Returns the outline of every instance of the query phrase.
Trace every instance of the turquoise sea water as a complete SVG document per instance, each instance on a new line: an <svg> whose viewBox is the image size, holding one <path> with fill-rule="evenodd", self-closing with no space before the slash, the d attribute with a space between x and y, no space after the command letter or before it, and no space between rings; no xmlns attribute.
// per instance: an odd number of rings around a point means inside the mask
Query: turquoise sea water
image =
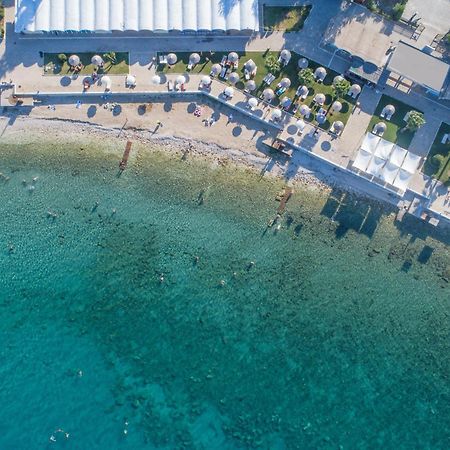
<svg viewBox="0 0 450 450"><path fill-rule="evenodd" d="M160 449L286 449L325 448L443 449L450 447L450 303L448 234L433 235L434 231L409 219L399 227L381 206L334 191L329 195L297 187L278 230L265 227L279 206L275 198L284 185L241 170L171 157L135 145L128 169L118 178L117 169L124 142L68 142L63 148L29 141L21 146L5 141L0 145L2 180L0 184L1 278L0 305L0 449Z"/></svg>

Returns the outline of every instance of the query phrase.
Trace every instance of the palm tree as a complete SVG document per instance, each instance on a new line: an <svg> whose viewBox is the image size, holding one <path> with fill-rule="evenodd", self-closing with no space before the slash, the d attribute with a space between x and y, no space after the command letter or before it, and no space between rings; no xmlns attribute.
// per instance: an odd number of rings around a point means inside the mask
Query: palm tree
<svg viewBox="0 0 450 450"><path fill-rule="evenodd" d="M114 52L110 52L103 54L103 59L110 62L112 64L117 64L116 53Z"/></svg>
<svg viewBox="0 0 450 450"><path fill-rule="evenodd" d="M281 70L281 66L277 59L274 55L270 55L266 58L265 63L265 65L271 73L279 73Z"/></svg>
<svg viewBox="0 0 450 450"><path fill-rule="evenodd" d="M336 81L333 86L333 91L336 98L340 97L342 98L347 94L349 90L351 85L349 81L345 79L341 79L343 80Z"/></svg>
<svg viewBox="0 0 450 450"><path fill-rule="evenodd" d="M425 119L424 118L423 113L413 110L411 110L408 115L406 127L402 128L402 131L406 131L408 130L413 132L417 130L426 123Z"/></svg>
<svg viewBox="0 0 450 450"><path fill-rule="evenodd" d="M300 83L304 85L309 86L313 83L314 79L314 74L311 68L305 68L300 71L298 76L299 78Z"/></svg>

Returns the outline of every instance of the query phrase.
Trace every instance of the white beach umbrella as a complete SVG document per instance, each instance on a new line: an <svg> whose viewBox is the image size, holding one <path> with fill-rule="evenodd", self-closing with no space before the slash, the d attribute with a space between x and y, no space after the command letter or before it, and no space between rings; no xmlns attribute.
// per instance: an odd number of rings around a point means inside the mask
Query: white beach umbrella
<svg viewBox="0 0 450 450"><path fill-rule="evenodd" d="M271 115L272 119L276 120L280 119L282 115L282 111L278 109L275 109L273 110Z"/></svg>
<svg viewBox="0 0 450 450"><path fill-rule="evenodd" d="M132 75L127 75L126 78L126 84L129 85L135 85L136 83L136 77Z"/></svg>
<svg viewBox="0 0 450 450"><path fill-rule="evenodd" d="M310 114L311 110L310 109L307 105L303 104L302 104L299 109L299 113L304 116Z"/></svg>
<svg viewBox="0 0 450 450"><path fill-rule="evenodd" d="M289 50L285 49L283 51L282 49L280 56L283 60L288 62L291 58L291 52Z"/></svg>
<svg viewBox="0 0 450 450"><path fill-rule="evenodd" d="M335 133L339 134L344 129L344 125L343 122L339 121L335 121L332 126L334 130Z"/></svg>
<svg viewBox="0 0 450 450"><path fill-rule="evenodd" d="M176 83L179 84L184 84L186 83L186 79L184 75L178 75L176 79Z"/></svg>
<svg viewBox="0 0 450 450"><path fill-rule="evenodd" d="M306 124L302 119L300 119L296 121L296 127L297 127L299 131L301 131L305 128Z"/></svg>
<svg viewBox="0 0 450 450"><path fill-rule="evenodd" d="M322 67L318 67L315 71L314 73L314 77L317 79L323 80L326 77L327 73L326 69Z"/></svg>
<svg viewBox="0 0 450 450"><path fill-rule="evenodd" d="M154 75L152 78L152 84L157 85L161 83L161 77L158 75Z"/></svg>
<svg viewBox="0 0 450 450"><path fill-rule="evenodd" d="M378 122L374 127L373 132L378 135L382 136L386 130L386 124L383 122Z"/></svg>
<svg viewBox="0 0 450 450"><path fill-rule="evenodd" d="M342 103L338 101L334 101L336 102L333 102L332 107L333 112L338 112L342 110Z"/></svg>
<svg viewBox="0 0 450 450"><path fill-rule="evenodd" d="M291 84L291 83L290 79L285 77L286 78L283 78L280 82L280 86L285 88L289 88Z"/></svg>
<svg viewBox="0 0 450 450"><path fill-rule="evenodd" d="M256 66L255 62L251 59L247 61L244 66L249 72L253 72L256 68Z"/></svg>
<svg viewBox="0 0 450 450"><path fill-rule="evenodd" d="M70 66L76 66L80 64L80 58L76 55L71 55L68 60Z"/></svg>
<svg viewBox="0 0 450 450"><path fill-rule="evenodd" d="M303 85L304 86L302 86L298 89L297 93L299 96L303 96L308 95L309 91L308 87Z"/></svg>
<svg viewBox="0 0 450 450"><path fill-rule="evenodd" d="M273 90L269 88L266 88L263 92L263 96L265 100L269 101L273 99L275 95Z"/></svg>
<svg viewBox="0 0 450 450"><path fill-rule="evenodd" d="M201 81L203 85L207 85L211 84L211 80L212 81L210 77L206 75L202 77Z"/></svg>
<svg viewBox="0 0 450 450"><path fill-rule="evenodd" d="M215 75L217 75L221 73L222 68L220 64L216 63L217 64L213 64L211 68L211 72Z"/></svg>
<svg viewBox="0 0 450 450"><path fill-rule="evenodd" d="M349 90L349 95L354 96L355 96L359 95L361 91L361 87L357 84L352 84Z"/></svg>
<svg viewBox="0 0 450 450"><path fill-rule="evenodd" d="M229 97L233 97L234 93L234 89L230 86L229 86L225 88L224 93L225 95Z"/></svg>
<svg viewBox="0 0 450 450"><path fill-rule="evenodd" d="M233 72L229 75L228 79L228 83L229 82L232 84L236 84L239 80L240 78L238 73L237 72Z"/></svg>
<svg viewBox="0 0 450 450"><path fill-rule="evenodd" d="M252 91L256 89L256 84L254 80L249 80L246 84L246 88L248 91Z"/></svg>
<svg viewBox="0 0 450 450"><path fill-rule="evenodd" d="M228 56L228 60L233 63L237 62L239 60L239 56L238 55L236 52L230 52Z"/></svg>
<svg viewBox="0 0 450 450"><path fill-rule="evenodd" d="M308 67L309 65L309 61L305 58L300 58L298 61L298 68L300 69L304 69Z"/></svg>
<svg viewBox="0 0 450 450"><path fill-rule="evenodd" d="M99 55L94 55L91 59L91 63L96 66L101 66L103 64L103 60L101 56Z"/></svg>
<svg viewBox="0 0 450 450"><path fill-rule="evenodd" d="M200 55L197 53L192 53L189 58L189 62L192 64L198 64L200 61Z"/></svg>
<svg viewBox="0 0 450 450"><path fill-rule="evenodd" d="M389 104L384 107L382 111L383 115L393 115L395 112L395 107L393 105Z"/></svg>
<svg viewBox="0 0 450 450"><path fill-rule="evenodd" d="M326 99L325 95L323 93L319 93L315 95L314 100L317 104L322 105L325 103L325 99Z"/></svg>
<svg viewBox="0 0 450 450"><path fill-rule="evenodd" d="M172 53L169 53L167 56L167 62L169 65L173 65L177 62L177 58L176 54Z"/></svg>
<svg viewBox="0 0 450 450"><path fill-rule="evenodd" d="M340 76L342 75L338 75L334 77L333 81L333 85L335 85L340 82L344 80L344 77Z"/></svg>
<svg viewBox="0 0 450 450"><path fill-rule="evenodd" d="M102 76L101 81L101 85L107 90L111 89L111 78L108 76Z"/></svg>
<svg viewBox="0 0 450 450"><path fill-rule="evenodd" d="M258 100L254 97L250 97L248 100L248 104L253 108L257 106L258 104Z"/></svg>

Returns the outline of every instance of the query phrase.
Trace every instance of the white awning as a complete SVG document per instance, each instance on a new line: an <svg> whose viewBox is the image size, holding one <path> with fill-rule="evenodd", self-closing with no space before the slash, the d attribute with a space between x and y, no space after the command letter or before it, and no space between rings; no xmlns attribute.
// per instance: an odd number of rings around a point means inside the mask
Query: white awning
<svg viewBox="0 0 450 450"><path fill-rule="evenodd" d="M384 167L381 173L380 178L387 183L392 185L398 173L399 169L399 167L394 164L390 162L388 162Z"/></svg>
<svg viewBox="0 0 450 450"><path fill-rule="evenodd" d="M401 166L404 160L406 154L408 153L407 150L397 145L395 145L393 149L392 153L390 157L390 162L399 167Z"/></svg>
<svg viewBox="0 0 450 450"><path fill-rule="evenodd" d="M404 192L406 190L413 175L406 171L402 169L400 169L396 178L393 184L395 187Z"/></svg>
<svg viewBox="0 0 450 450"><path fill-rule="evenodd" d="M374 154L379 157L385 160L388 160L394 146L394 144L390 142L383 139L380 139L377 146L376 147L375 152Z"/></svg>
<svg viewBox="0 0 450 450"><path fill-rule="evenodd" d="M367 133L364 138L364 140L360 148L370 153L374 153L377 145L380 140L380 137L375 135L371 133Z"/></svg>
<svg viewBox="0 0 450 450"><path fill-rule="evenodd" d="M408 151L401 167L404 170L412 174L416 172L418 167L420 163L421 157Z"/></svg>
<svg viewBox="0 0 450 450"><path fill-rule="evenodd" d="M380 157L374 156L370 162L370 163L367 169L367 173L374 176L379 176L381 170L386 161Z"/></svg>
<svg viewBox="0 0 450 450"><path fill-rule="evenodd" d="M259 29L258 8L258 0L99 0L16 0L15 32L84 31L138 31L142 30L157 31L182 30L250 30L254 31Z"/></svg>
<svg viewBox="0 0 450 450"><path fill-rule="evenodd" d="M360 149L357 154L355 161L353 163L353 167L365 172L366 171L370 161L372 157L372 153L365 151L364 149Z"/></svg>

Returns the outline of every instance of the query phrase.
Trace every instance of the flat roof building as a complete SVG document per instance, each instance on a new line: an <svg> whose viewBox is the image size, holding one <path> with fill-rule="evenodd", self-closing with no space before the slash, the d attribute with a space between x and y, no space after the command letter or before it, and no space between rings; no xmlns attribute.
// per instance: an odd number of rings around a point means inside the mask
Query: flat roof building
<svg viewBox="0 0 450 450"><path fill-rule="evenodd" d="M417 84L422 86L430 92L439 96L445 87L450 66L445 62L426 53L404 42L399 42L387 65L387 70L395 73L401 76L401 78L406 78Z"/></svg>
<svg viewBox="0 0 450 450"><path fill-rule="evenodd" d="M78 32L82 31L95 32L126 31L145 31L165 32L174 30L181 31L226 31L230 30L243 31L254 31L259 29L258 8L258 0L16 0L15 31L30 33L36 32L69 31Z"/></svg>

